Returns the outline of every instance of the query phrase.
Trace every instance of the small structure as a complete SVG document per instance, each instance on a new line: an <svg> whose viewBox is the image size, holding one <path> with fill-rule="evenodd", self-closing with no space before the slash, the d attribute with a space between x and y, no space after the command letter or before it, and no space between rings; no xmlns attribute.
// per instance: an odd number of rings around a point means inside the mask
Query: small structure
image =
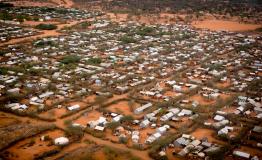
<svg viewBox="0 0 262 160"><path fill-rule="evenodd" d="M233 154L234 156L242 158L249 159L250 158L250 154L245 152L239 151L234 151Z"/></svg>
<svg viewBox="0 0 262 160"><path fill-rule="evenodd" d="M54 141L55 145L62 146L64 146L68 144L69 143L69 139L65 137L58 137L60 138L56 138Z"/></svg>
<svg viewBox="0 0 262 160"><path fill-rule="evenodd" d="M66 108L70 111L71 111L79 109L81 107L77 104L69 107Z"/></svg>
<svg viewBox="0 0 262 160"><path fill-rule="evenodd" d="M146 109L152 106L152 103L148 103L144 105L136 109L135 109L134 113L136 114L140 114Z"/></svg>
<svg viewBox="0 0 262 160"><path fill-rule="evenodd" d="M98 124L95 128L95 130L102 131L104 131L104 128L106 127L98 126Z"/></svg>
<svg viewBox="0 0 262 160"><path fill-rule="evenodd" d="M143 120L140 124L141 129L142 128L146 128L150 123L151 122L147 119Z"/></svg>

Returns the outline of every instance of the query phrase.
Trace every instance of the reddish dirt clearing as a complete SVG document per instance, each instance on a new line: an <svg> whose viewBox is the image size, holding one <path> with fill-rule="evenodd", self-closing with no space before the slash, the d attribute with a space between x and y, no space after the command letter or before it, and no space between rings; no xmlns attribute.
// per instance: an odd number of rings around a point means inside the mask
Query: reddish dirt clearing
<svg viewBox="0 0 262 160"><path fill-rule="evenodd" d="M258 28L262 27L262 25L252 24L246 24L232 21L218 20L205 20L203 21L194 21L192 24L193 26L197 28L208 29L215 31L222 31L220 30L227 31L243 31L254 30Z"/></svg>

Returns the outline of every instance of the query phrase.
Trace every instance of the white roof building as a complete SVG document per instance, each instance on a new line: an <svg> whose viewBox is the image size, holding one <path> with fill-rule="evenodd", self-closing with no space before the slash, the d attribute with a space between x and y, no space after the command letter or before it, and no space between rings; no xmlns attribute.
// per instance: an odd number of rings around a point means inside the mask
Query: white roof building
<svg viewBox="0 0 262 160"><path fill-rule="evenodd" d="M70 110L71 111L79 109L81 107L77 104L69 107L67 107L69 111Z"/></svg>
<svg viewBox="0 0 262 160"><path fill-rule="evenodd" d="M68 144L69 143L69 139L65 137L58 137L60 138L56 138L54 141L55 145L63 146Z"/></svg>

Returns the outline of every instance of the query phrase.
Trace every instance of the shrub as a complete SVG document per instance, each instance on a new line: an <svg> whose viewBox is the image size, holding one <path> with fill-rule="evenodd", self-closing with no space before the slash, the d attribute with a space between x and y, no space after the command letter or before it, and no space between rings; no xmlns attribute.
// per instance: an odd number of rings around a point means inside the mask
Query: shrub
<svg viewBox="0 0 262 160"><path fill-rule="evenodd" d="M107 123L107 127L113 131L119 126L120 126L120 123L118 122L109 122L111 123Z"/></svg>
<svg viewBox="0 0 262 160"><path fill-rule="evenodd" d="M80 24L80 27L83 28L88 28L86 27L91 26L91 23L90 22L84 22Z"/></svg>
<svg viewBox="0 0 262 160"><path fill-rule="evenodd" d="M35 143L35 139L31 139L28 145L29 147L34 145Z"/></svg>
<svg viewBox="0 0 262 160"><path fill-rule="evenodd" d="M127 137L119 137L119 143L126 144L127 144L128 140Z"/></svg>
<svg viewBox="0 0 262 160"><path fill-rule="evenodd" d="M68 136L72 136L78 138L82 138L84 134L83 129L80 127L73 126L69 125L65 130L65 132Z"/></svg>
<svg viewBox="0 0 262 160"><path fill-rule="evenodd" d="M1 67L0 70L0 74L3 75L7 74L8 70L7 68Z"/></svg>
<svg viewBox="0 0 262 160"><path fill-rule="evenodd" d="M137 31L137 34L142 36L151 35L149 34L153 33L154 29L150 27L143 27L141 30Z"/></svg>
<svg viewBox="0 0 262 160"><path fill-rule="evenodd" d="M75 55L69 55L64 57L63 56L62 60L59 61L64 64L78 63L79 62L81 58L79 56Z"/></svg>
<svg viewBox="0 0 262 160"><path fill-rule="evenodd" d="M132 115L127 115L121 118L121 122L124 122L129 123L133 122L134 118Z"/></svg>
<svg viewBox="0 0 262 160"><path fill-rule="evenodd" d="M72 121L70 120L64 120L64 124L67 126L72 124Z"/></svg>
<svg viewBox="0 0 262 160"><path fill-rule="evenodd" d="M26 17L22 15L18 15L16 18L18 22L19 21L20 23L24 22L24 20Z"/></svg>
<svg viewBox="0 0 262 160"><path fill-rule="evenodd" d="M101 63L103 61L99 58L91 58L87 60L87 63L93 65L97 65Z"/></svg>
<svg viewBox="0 0 262 160"><path fill-rule="evenodd" d="M100 138L104 138L105 137L105 133L103 132L99 132L89 128L86 128L85 131L86 133L90 134L95 137Z"/></svg>
<svg viewBox="0 0 262 160"><path fill-rule="evenodd" d="M33 159L39 160L46 159L44 158L49 157L56 154L60 152L60 150L57 149L53 150L47 151L38 156L37 156Z"/></svg>
<svg viewBox="0 0 262 160"><path fill-rule="evenodd" d="M12 20L13 18L10 14L4 11L5 12L0 13L0 19L3 20Z"/></svg>
<svg viewBox="0 0 262 160"><path fill-rule="evenodd" d="M139 144L133 144L132 147L133 148L137 150L143 150L144 149L143 145Z"/></svg>
<svg viewBox="0 0 262 160"><path fill-rule="evenodd" d="M10 3L8 3L4 2L6 3L0 2L0 8L5 8L14 7L14 5Z"/></svg>
<svg viewBox="0 0 262 160"><path fill-rule="evenodd" d="M126 44L131 43L136 43L137 41L133 38L129 36L124 36L119 39L119 40Z"/></svg>
<svg viewBox="0 0 262 160"><path fill-rule="evenodd" d="M4 56L6 53L7 52L1 51L0 52L0 56Z"/></svg>
<svg viewBox="0 0 262 160"><path fill-rule="evenodd" d="M40 24L35 27L36 29L45 30L52 30L57 29L57 26L53 24L44 24L42 23Z"/></svg>
<svg viewBox="0 0 262 160"><path fill-rule="evenodd" d="M261 28L257 28L256 31L261 32L262 32L262 26Z"/></svg>

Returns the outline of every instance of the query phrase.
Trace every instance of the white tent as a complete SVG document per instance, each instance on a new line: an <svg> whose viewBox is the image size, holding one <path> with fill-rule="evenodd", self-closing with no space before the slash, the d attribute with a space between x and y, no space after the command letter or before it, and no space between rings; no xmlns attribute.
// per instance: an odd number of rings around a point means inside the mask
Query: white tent
<svg viewBox="0 0 262 160"><path fill-rule="evenodd" d="M65 137L58 137L60 138L56 138L54 141L55 145L63 146L68 144L69 143L69 139Z"/></svg>

